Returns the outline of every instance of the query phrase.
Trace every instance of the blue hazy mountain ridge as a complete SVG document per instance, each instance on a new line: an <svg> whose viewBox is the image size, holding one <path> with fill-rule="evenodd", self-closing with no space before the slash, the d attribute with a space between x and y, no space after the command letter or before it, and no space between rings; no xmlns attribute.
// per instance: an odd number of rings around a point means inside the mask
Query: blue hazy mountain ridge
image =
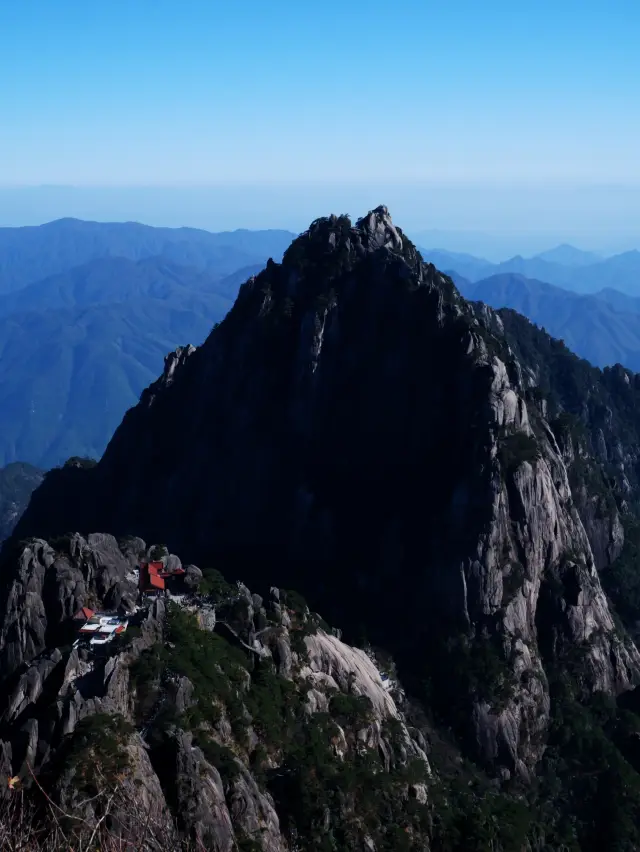
<svg viewBox="0 0 640 852"><path fill-rule="evenodd" d="M134 260L106 256L0 297L0 466L16 461L28 462L44 469L60 464L72 455L99 457L127 409L138 402L141 391L161 374L165 355L180 345L202 343L215 323L222 320L233 303L241 283L260 269L260 265L245 267L225 277L178 265L162 257Z"/></svg>
<svg viewBox="0 0 640 852"><path fill-rule="evenodd" d="M146 297L124 302L55 310L37 311L0 317L0 356L3 366L0 377L0 466L19 459L47 469L74 455L99 457L127 409L138 402L141 391L161 373L164 356L181 344L202 342L210 332L212 324L222 319L230 305L215 295L193 292L176 287L175 291L161 299Z"/></svg>
<svg viewBox="0 0 640 852"><path fill-rule="evenodd" d="M43 481L44 472L28 464L16 462L0 468L0 542L8 538L27 505L32 493Z"/></svg>
<svg viewBox="0 0 640 852"><path fill-rule="evenodd" d="M19 460L46 469L73 455L99 457L126 410L138 401L141 391L162 372L164 356L179 345L202 342L215 322L222 320L231 306L242 282L262 268L270 256L279 261L294 235L284 230L209 232L191 228L157 228L132 222L104 223L62 219L39 226L0 229L0 415L0 466Z"/></svg>
<svg viewBox="0 0 640 852"><path fill-rule="evenodd" d="M549 250L538 253L535 257L544 261L555 263L571 267L581 267L596 263L603 259L597 252L585 251L566 243L564 243Z"/></svg>
<svg viewBox="0 0 640 852"><path fill-rule="evenodd" d="M541 281L529 279L517 274L504 273L476 282L471 282L454 273L453 279L461 293L467 298L485 303L495 308L510 308L522 314L554 337L563 340L570 349L596 366L602 367L619 363L635 371L640 370L640 301L613 290L604 290L594 295L581 295Z"/></svg>
<svg viewBox="0 0 640 852"><path fill-rule="evenodd" d="M465 253L450 252L442 249L420 249L421 254L425 261L431 263L437 268L443 271L454 270L457 274L470 281L477 281L492 274L495 270L496 264L484 259Z"/></svg>
<svg viewBox="0 0 640 852"><path fill-rule="evenodd" d="M116 223L92 222L66 218L41 225L12 228L0 228L0 293L7 293L99 258L120 257L136 260L159 256L180 265L194 267L222 277L246 266L264 263L270 257L279 260L295 234L284 230L249 231L243 230L215 233L193 228L159 228L134 222Z"/></svg>
<svg viewBox="0 0 640 852"><path fill-rule="evenodd" d="M223 279L216 283L216 292L220 295L235 301L238 292L241 285L246 281L253 276L257 276L264 267L265 264L253 264L243 267L228 275Z"/></svg>
<svg viewBox="0 0 640 852"><path fill-rule="evenodd" d="M244 274L244 269L261 269L260 265L246 268L223 278L192 267L181 266L163 257L152 257L137 261L122 257L105 257L92 260L75 268L56 274L0 297L0 316L33 311L51 310L130 301L147 297L160 300L169 299L176 295L176 288L181 289L184 308L189 306L191 294L209 293L213 304L218 300L220 313L225 313L236 294L240 283L253 273Z"/></svg>
<svg viewBox="0 0 640 852"><path fill-rule="evenodd" d="M640 298L628 295L612 288L607 287L593 294L594 297L606 302L617 311L622 312L628 311L635 313L640 313Z"/></svg>
<svg viewBox="0 0 640 852"><path fill-rule="evenodd" d="M423 257L441 269L455 270L458 274L470 281L478 281L496 274L509 273L519 274L531 279L547 282L577 293L594 294L604 289L611 288L631 296L640 296L640 252L635 250L587 263L583 253L569 246L560 246L550 251L530 258L516 256L500 263L491 263L487 260L470 255L448 252L441 249L420 249ZM548 258L564 258L565 264Z"/></svg>

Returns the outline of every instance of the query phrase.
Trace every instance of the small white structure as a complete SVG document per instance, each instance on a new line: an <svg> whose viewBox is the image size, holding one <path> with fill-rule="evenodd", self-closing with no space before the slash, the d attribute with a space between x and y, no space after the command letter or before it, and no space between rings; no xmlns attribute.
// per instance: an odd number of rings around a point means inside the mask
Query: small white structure
<svg viewBox="0 0 640 852"><path fill-rule="evenodd" d="M103 645L113 640L117 634L118 635L126 631L128 624L127 620L111 614L95 613L81 628L79 632L79 639L85 638L89 639L89 645Z"/></svg>

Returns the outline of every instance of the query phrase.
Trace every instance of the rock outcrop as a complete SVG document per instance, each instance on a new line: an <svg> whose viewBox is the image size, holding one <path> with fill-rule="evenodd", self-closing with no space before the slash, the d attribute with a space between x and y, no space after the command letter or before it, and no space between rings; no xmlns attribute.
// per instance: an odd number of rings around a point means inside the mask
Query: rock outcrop
<svg viewBox="0 0 640 852"><path fill-rule="evenodd" d="M112 535L92 534L85 538L75 533L50 543L43 540L31 540L21 551L14 566L13 576L4 578L7 585L3 617L0 626L0 670L5 677L42 652L67 632L70 619L84 606L93 606L100 600L108 609L132 610L138 593L136 583L131 574L131 566Z"/></svg>
<svg viewBox="0 0 640 852"><path fill-rule="evenodd" d="M384 772L398 789L387 795L387 804L409 828L416 817L404 806L417 778L427 779L431 773L423 736L407 727L371 658L327 633L297 597L275 590L267 604L243 584L230 585L216 575L216 590L201 596L192 587L204 574L192 564L183 592L166 606L164 598L140 598L131 581L131 553L158 552L139 539L118 542L108 535L72 535L54 545L39 539L25 544L13 567L0 646L5 655L0 686L0 744L3 771L33 794L44 788L61 813L70 813L90 831L99 830L108 812L110 834L140 844L142 829L149 849L177 849L191 840L200 848L231 851L245 844L270 852L289 852L293 836L315 845L326 831L347 832L355 844L365 829L359 825L357 789L333 806L327 797L320 817L296 809L295 798L316 775L318 763L348 786L364 756L373 766L362 778L372 784L376 772ZM130 629L103 648L72 640L79 635L72 616L89 602L98 609L131 598L134 605L122 615ZM383 839L388 828L377 819L367 821L367 836ZM315 746L309 754L300 749L309 739ZM181 567L178 557L168 557L174 568ZM284 619L280 603L290 603Z"/></svg>

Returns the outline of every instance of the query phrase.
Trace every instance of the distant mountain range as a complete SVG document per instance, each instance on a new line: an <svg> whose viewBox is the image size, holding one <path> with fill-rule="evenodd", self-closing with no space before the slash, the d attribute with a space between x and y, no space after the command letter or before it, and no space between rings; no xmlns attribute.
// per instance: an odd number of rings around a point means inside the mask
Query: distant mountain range
<svg viewBox="0 0 640 852"><path fill-rule="evenodd" d="M606 288L611 288L632 296L640 296L640 251L634 250L603 259L596 255L564 245L530 258L518 256L497 264L472 255L450 252L439 249L420 249L424 259L443 270L453 270L472 283L497 274L512 273L552 284L577 293L594 294Z"/></svg>
<svg viewBox="0 0 640 852"><path fill-rule="evenodd" d="M34 301L29 299L31 309L20 313L0 313L0 436L0 464L23 459L47 469L73 455L100 456L125 410L136 403L143 388L155 378L167 352L184 343L202 343L214 323L222 319L233 302L215 293L213 280L208 284L185 268L183 285L176 280L180 268L157 261L152 287L121 294L97 293L94 303L81 299L69 306L54 305L69 293L63 288L53 291L44 308L37 309ZM152 263L145 260L147 275L151 275ZM196 280L202 289L190 289ZM119 277L117 283L126 283L127 278ZM113 270L113 260L105 263Z"/></svg>
<svg viewBox="0 0 640 852"><path fill-rule="evenodd" d="M245 230L217 233L191 228L157 228L133 222L121 223L101 223L70 219L61 219L43 225L14 228L0 228L0 293L6 293L98 258L121 257L136 260L157 256L161 256L179 265L192 266L222 277L244 266L265 262L270 257L279 258L294 237L293 233L281 230L251 231Z"/></svg>
<svg viewBox="0 0 640 852"><path fill-rule="evenodd" d="M597 263L603 260L601 256L595 253L582 250L565 243L536 255L537 258L544 261L571 267L582 267Z"/></svg>
<svg viewBox="0 0 640 852"><path fill-rule="evenodd" d="M279 260L293 235L284 231L236 231L218 235L192 229L158 229L134 223L108 224L63 220L33 228L0 229L0 466L21 460L47 469L73 456L99 457L127 408L137 403L142 390L161 373L165 355L180 345L202 342L214 324L224 318L244 280L261 270L269 257Z"/></svg>
<svg viewBox="0 0 640 852"><path fill-rule="evenodd" d="M243 281L261 270L270 256L279 261L294 235L286 231L238 231L215 234L195 229L154 228L136 223L99 223L65 219L32 228L0 228L0 467L20 460L47 470L73 456L100 456L125 411L137 402L141 392L162 370L164 356L179 345L202 343L212 326L227 314ZM598 366L618 362L640 370L640 298L640 253L632 252L605 260L566 244L528 259L517 257L498 265L471 255L432 250L422 254L440 269L451 273L465 296L520 311ZM594 295L579 297L572 291L580 288Z"/></svg>
<svg viewBox="0 0 640 852"><path fill-rule="evenodd" d="M0 469L0 542L8 538L27 505L32 493L42 482L44 473L31 465L17 462Z"/></svg>
<svg viewBox="0 0 640 852"><path fill-rule="evenodd" d="M19 290L0 296L0 316L31 311L46 311L86 307L93 305L127 302L147 298L163 301L171 300L179 290L185 309L190 305L190 293L206 293L219 303L219 312L227 312L229 299L235 298L236 284L230 284L220 277L193 267L181 266L163 257L154 257L136 261L121 257L106 257L92 260L82 265L33 283ZM262 269L263 264L251 268Z"/></svg>
<svg viewBox="0 0 640 852"><path fill-rule="evenodd" d="M476 282L471 282L454 272L449 272L459 290L466 298L483 302L495 308L510 308L522 314L556 338L562 339L569 348L595 365L602 367L618 363L640 372L640 300L611 289L604 289L593 295L581 295L541 281L533 280L517 274L498 274Z"/></svg>

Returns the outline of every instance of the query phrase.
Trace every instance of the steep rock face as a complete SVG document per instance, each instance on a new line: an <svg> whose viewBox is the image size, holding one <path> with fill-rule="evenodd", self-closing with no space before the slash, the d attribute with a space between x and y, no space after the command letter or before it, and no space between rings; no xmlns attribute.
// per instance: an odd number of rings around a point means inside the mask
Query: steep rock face
<svg viewBox="0 0 640 852"><path fill-rule="evenodd" d="M624 543L624 525L621 518L639 498L640 472L640 379L620 366L599 370L571 353L561 341L554 340L523 317L510 310L495 312L481 304L473 306L477 316L495 333L505 336L511 350L526 367L522 376L523 388L528 400L551 425L568 471L574 500L589 536L597 566L602 571L620 558Z"/></svg>
<svg viewBox="0 0 640 852"><path fill-rule="evenodd" d="M583 522L605 590L621 622L637 639L640 629L640 575L637 570L640 545L640 377L619 366L598 370L569 351L561 341L554 340L527 320L512 311L504 310L497 314L480 305L474 308L490 327L503 333L512 351L526 368L523 372L524 393L531 408L540 412L552 429L568 472L574 504Z"/></svg>
<svg viewBox="0 0 640 852"><path fill-rule="evenodd" d="M528 374L505 343L501 321L490 311L478 312L461 300L450 280L426 264L381 206L353 225L345 216L318 220L288 250L281 265L272 263L243 286L233 310L200 349L170 356L165 374L126 416L98 467L73 480L66 516L50 511L55 476L37 493L19 534L53 523L84 528L92 526L164 540L184 557L201 563L215 555L253 581L267 564L280 584L301 586L334 621L354 627L362 623L370 635L396 651L408 677L431 680L444 705L459 701L471 749L486 762L526 776L541 757L549 721L548 671L574 642L585 647L581 675L584 690L618 692L637 682L640 660L634 645L616 630L595 567L593 550L571 492L562 451L542 412L527 399ZM470 678L455 664L456 654L472 661Z"/></svg>
<svg viewBox="0 0 640 852"><path fill-rule="evenodd" d="M175 749L175 765L173 769L176 779L176 796L182 818L187 825L191 826L197 841L205 847L227 852L233 849L235 840L233 825L226 804L222 781L217 770L207 762L202 751L193 745L192 734L182 733L176 736Z"/></svg>
<svg viewBox="0 0 640 852"><path fill-rule="evenodd" d="M320 630L314 635L305 638L308 657L308 662L301 674L310 678L312 683L316 682L336 690L347 691L366 696L380 718L399 718L393 699L384 688L379 671L363 651L346 645L336 638Z"/></svg>

